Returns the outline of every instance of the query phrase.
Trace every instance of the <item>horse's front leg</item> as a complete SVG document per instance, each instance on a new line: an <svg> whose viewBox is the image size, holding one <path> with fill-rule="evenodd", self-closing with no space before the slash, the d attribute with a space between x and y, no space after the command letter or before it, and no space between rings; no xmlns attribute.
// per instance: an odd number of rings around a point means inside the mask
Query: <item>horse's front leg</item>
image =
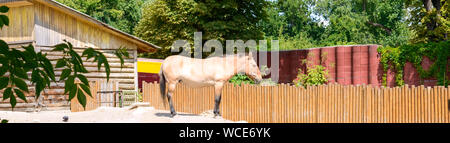
<svg viewBox="0 0 450 143"><path fill-rule="evenodd" d="M176 86L176 83L169 83L168 88L168 100L169 104L172 117L176 115L177 114L175 110L173 105L173 101L172 96Z"/></svg>
<svg viewBox="0 0 450 143"><path fill-rule="evenodd" d="M224 84L221 82L222 83L217 83L213 86L215 86L215 104L214 113L214 117L218 116L222 116L220 114L220 108L219 110L220 105L219 107L221 101L221 97L222 89Z"/></svg>

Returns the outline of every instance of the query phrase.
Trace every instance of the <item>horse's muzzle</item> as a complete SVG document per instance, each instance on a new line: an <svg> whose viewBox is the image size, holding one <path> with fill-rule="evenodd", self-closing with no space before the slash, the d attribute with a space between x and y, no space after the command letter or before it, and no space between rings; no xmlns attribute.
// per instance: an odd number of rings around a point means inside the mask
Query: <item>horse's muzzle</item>
<svg viewBox="0 0 450 143"><path fill-rule="evenodd" d="M260 84L262 80L263 79L255 79L255 83L258 84Z"/></svg>

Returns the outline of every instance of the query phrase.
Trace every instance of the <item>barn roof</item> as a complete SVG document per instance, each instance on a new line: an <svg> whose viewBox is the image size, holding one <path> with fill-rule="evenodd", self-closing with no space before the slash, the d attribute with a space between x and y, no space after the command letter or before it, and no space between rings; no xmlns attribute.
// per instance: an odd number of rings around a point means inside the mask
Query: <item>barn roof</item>
<svg viewBox="0 0 450 143"><path fill-rule="evenodd" d="M146 52L155 51L150 48L159 49L161 48L158 46L143 40L139 38L119 30L115 28L88 15L71 8L65 5L60 3L53 0L23 0L25 1L34 2L38 2L40 3L61 11L68 14L80 19L91 24L93 24L105 29L107 31L115 35L133 42L140 46L138 46L138 50L143 51L148 51ZM19 0L0 0L0 3L10 2L15 3L13 2L21 1Z"/></svg>

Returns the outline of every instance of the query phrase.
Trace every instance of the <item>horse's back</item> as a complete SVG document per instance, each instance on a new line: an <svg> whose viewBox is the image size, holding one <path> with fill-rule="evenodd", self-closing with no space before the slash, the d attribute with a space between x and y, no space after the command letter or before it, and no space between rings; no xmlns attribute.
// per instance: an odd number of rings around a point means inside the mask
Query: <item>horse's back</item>
<svg viewBox="0 0 450 143"><path fill-rule="evenodd" d="M162 68L165 74L170 76L169 78L174 80L178 80L194 87L200 87L204 86L213 85L218 78L216 77L223 77L219 74L223 74L224 68L221 68L222 64L220 58L217 57L204 59L198 59L187 57L176 55L167 57L163 63Z"/></svg>

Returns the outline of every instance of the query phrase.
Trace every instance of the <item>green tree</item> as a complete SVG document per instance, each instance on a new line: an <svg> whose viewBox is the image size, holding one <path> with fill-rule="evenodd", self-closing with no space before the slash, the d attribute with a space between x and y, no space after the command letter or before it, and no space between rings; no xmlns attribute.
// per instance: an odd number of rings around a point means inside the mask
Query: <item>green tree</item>
<svg viewBox="0 0 450 143"><path fill-rule="evenodd" d="M229 1L199 0L175 0L171 1L157 0L146 3L143 9L143 17L135 29L135 35L145 40L165 48L164 50L160 51L158 55L162 53L170 54L169 47L177 40L186 40L193 44L194 32L203 32L203 42L210 39L216 39L223 42L227 39L231 39L235 40L239 39L243 40L254 39L256 40L263 39L263 34L261 26L257 24L261 20L266 17L265 7L268 3L264 0L251 0ZM161 57L166 57L166 54Z"/></svg>
<svg viewBox="0 0 450 143"><path fill-rule="evenodd" d="M320 40L321 35L324 31L324 27L319 25L319 20L311 15L312 13L310 7L314 4L312 0L280 0L276 1L271 1L266 11L268 12L268 18L260 22L267 38L272 39L280 40L280 49L284 50L295 49L299 49L310 48L317 44Z"/></svg>
<svg viewBox="0 0 450 143"><path fill-rule="evenodd" d="M143 4L146 0L56 0L61 3L77 10L105 23L124 32L132 34L135 26L141 18L142 16L141 8Z"/></svg>
<svg viewBox="0 0 450 143"><path fill-rule="evenodd" d="M411 27L410 27L416 34L413 40L413 43L428 42L437 42L441 41L448 40L448 35L450 32L450 20L448 19L450 15L450 2L447 0L406 0L405 4L409 11L409 18L408 20Z"/></svg>
<svg viewBox="0 0 450 143"><path fill-rule="evenodd" d="M378 44L396 46L406 44L411 37L411 33L408 29L405 21L406 13L403 0L380 1L376 0L324 0L316 2L315 11L317 14L322 16L329 21L329 25L327 26L322 38L324 45L330 45L350 43L363 44Z"/></svg>

